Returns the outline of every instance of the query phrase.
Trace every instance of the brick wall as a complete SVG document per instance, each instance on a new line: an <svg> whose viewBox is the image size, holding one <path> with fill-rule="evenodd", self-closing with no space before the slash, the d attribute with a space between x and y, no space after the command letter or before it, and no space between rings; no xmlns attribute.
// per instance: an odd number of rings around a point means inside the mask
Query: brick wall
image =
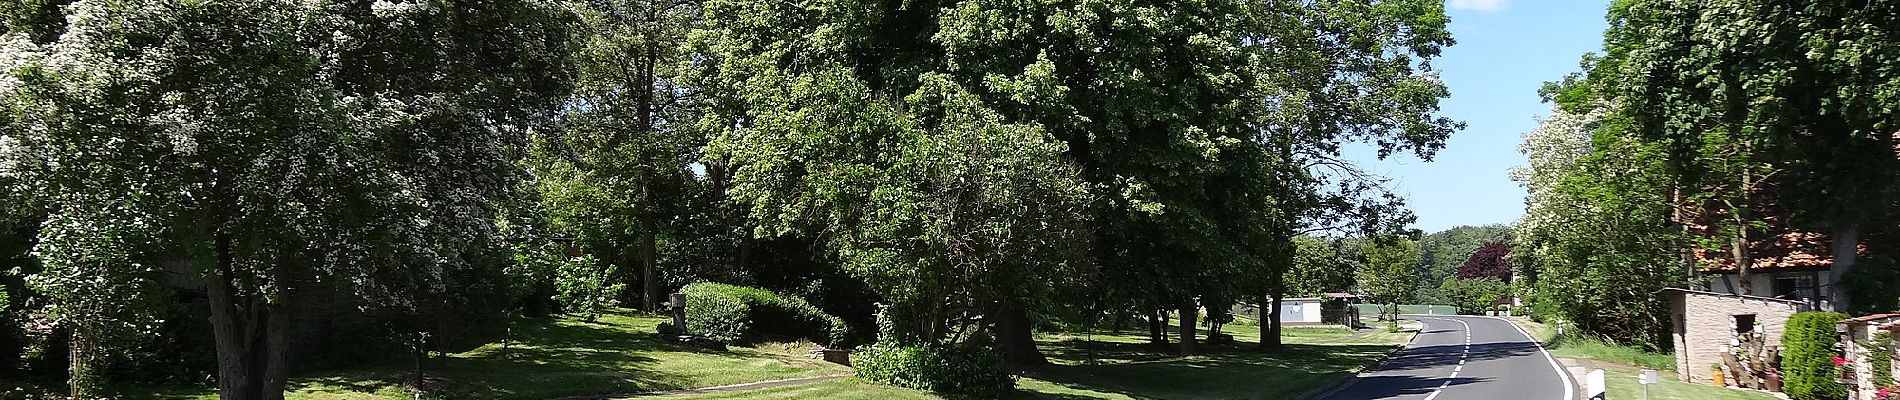
<svg viewBox="0 0 1900 400"><path fill-rule="evenodd" d="M1711 366L1720 362L1727 351L1736 331L1735 316L1753 314L1757 328L1764 332L1766 345L1778 347L1786 320L1800 309L1796 303L1763 298L1688 291L1671 291L1671 316L1674 320L1677 367L1679 378L1690 382L1710 382L1712 378Z"/></svg>

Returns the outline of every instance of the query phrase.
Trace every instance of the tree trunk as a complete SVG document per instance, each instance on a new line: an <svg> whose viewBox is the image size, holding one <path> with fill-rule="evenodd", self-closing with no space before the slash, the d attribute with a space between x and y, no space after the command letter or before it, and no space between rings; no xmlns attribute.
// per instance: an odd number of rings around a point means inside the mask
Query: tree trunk
<svg viewBox="0 0 1900 400"><path fill-rule="evenodd" d="M1753 286L1751 278L1751 272L1753 260L1749 255L1746 229L1738 229L1736 236L1731 241L1731 255L1737 267L1738 277L1741 282L1736 289L1736 294L1747 295L1753 295Z"/></svg>
<svg viewBox="0 0 1900 400"><path fill-rule="evenodd" d="M1195 354L1195 348L1196 336L1195 338L1196 323L1198 319L1198 310L1192 300L1183 302L1179 309L1180 329L1178 333L1181 341L1180 352L1183 355L1190 355Z"/></svg>
<svg viewBox="0 0 1900 400"><path fill-rule="evenodd" d="M1039 351L1033 338L1030 322L1024 310L1012 303L1005 302L1001 307L996 324L998 339L1005 360L1013 364L1024 366L1044 365L1048 363L1047 358Z"/></svg>
<svg viewBox="0 0 1900 400"><path fill-rule="evenodd" d="M1164 319L1164 312L1161 310L1151 310L1147 316L1149 327L1150 343L1157 346L1165 346L1169 343L1166 334L1166 323Z"/></svg>
<svg viewBox="0 0 1900 400"><path fill-rule="evenodd" d="M87 328L75 326L70 331L69 340L69 377L68 381L71 399L85 399L100 398L104 396L103 389L104 383L96 345Z"/></svg>
<svg viewBox="0 0 1900 400"><path fill-rule="evenodd" d="M642 231L641 259L642 267L643 301L644 309L650 312L660 311L658 307L659 297L659 286L655 275L655 269L657 254L657 224L654 217L649 214L641 215L639 223Z"/></svg>
<svg viewBox="0 0 1900 400"><path fill-rule="evenodd" d="M1284 294L1276 291L1268 299L1271 305L1272 312L1266 316L1265 321L1262 325L1262 330L1261 347L1266 348L1276 348L1282 346L1283 343L1281 335L1283 328L1283 322L1281 316L1281 303L1284 298Z"/></svg>
<svg viewBox="0 0 1900 400"><path fill-rule="evenodd" d="M1828 286L1827 299L1833 311L1846 313L1851 309L1852 298L1846 286L1842 284L1857 261L1858 256L1860 225L1851 223L1836 224L1831 233L1833 258L1834 262L1829 270L1830 280Z"/></svg>
<svg viewBox="0 0 1900 400"><path fill-rule="evenodd" d="M256 294L240 293L235 283L234 260L230 238L222 234L216 234L217 264L215 270L207 276L207 294L218 362L218 383L220 400L283 400L287 367L285 361L285 340L286 322L280 313L279 306ZM283 285L282 266L273 266L273 279ZM287 289L283 297L290 296Z"/></svg>

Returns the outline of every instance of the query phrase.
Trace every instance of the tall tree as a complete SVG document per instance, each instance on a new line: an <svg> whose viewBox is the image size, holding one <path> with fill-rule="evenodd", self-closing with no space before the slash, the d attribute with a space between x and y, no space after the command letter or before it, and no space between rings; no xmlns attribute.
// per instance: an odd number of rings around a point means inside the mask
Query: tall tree
<svg viewBox="0 0 1900 400"><path fill-rule="evenodd" d="M687 32L694 26L699 12L695 2L666 0L614 0L588 3L580 9L581 30L576 57L575 91L563 116L566 130L542 143L530 163L543 195L543 206L556 233L573 237L590 252L619 267L627 287L638 290L623 297L649 310L657 310L661 280L656 269L660 261L661 237L676 216L692 211L682 206L697 187L689 165L697 160L704 140L693 127L689 91L678 80ZM705 238L677 238L682 242Z"/></svg>
<svg viewBox="0 0 1900 400"><path fill-rule="evenodd" d="M1790 208L1792 228L1824 230L1832 244L1832 282L1841 282L1857 263L1866 229L1892 217L1900 160L1894 150L1900 125L1899 100L1887 88L1900 82L1900 71L1885 67L1900 62L1900 31L1891 28L1900 20L1900 5L1884 2L1782 2L1762 0L1624 0L1612 6L1603 63L1591 80L1605 97L1617 100L1639 138L1659 144L1687 199L1718 202L1728 209L1724 231L1731 235L1734 261L1744 267L1750 260L1746 244L1765 218L1754 215L1752 196L1765 196ZM1828 299L1841 311L1851 307L1849 285L1830 285Z"/></svg>
<svg viewBox="0 0 1900 400"><path fill-rule="evenodd" d="M135 250L157 255L204 280L217 352L219 392L224 399L281 399L289 370L286 303L296 301L304 276L345 284L378 304L419 313L436 303L447 279L481 267L496 244L492 211L495 200L508 196L516 175L510 150L527 132L545 128L566 87L568 14L538 2L415 2L79 1L65 7L67 27L54 43L12 48L4 95L11 112L9 136L22 150L25 179L46 196L56 224L42 234L97 243L136 243ZM83 274L92 279L50 280L45 290L86 291L91 283L121 281L121 271L49 268L45 276ZM49 252L48 266L81 266L114 253L105 248ZM138 242L108 242L100 227L139 227Z"/></svg>

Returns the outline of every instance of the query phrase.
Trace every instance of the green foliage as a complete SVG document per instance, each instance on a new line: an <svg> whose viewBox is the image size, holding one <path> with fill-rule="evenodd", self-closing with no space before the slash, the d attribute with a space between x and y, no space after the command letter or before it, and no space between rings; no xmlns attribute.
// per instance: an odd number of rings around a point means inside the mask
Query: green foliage
<svg viewBox="0 0 1900 400"><path fill-rule="evenodd" d="M1397 315L1396 305L1411 298L1417 289L1415 269L1420 257L1420 249L1414 241L1402 237L1368 241L1364 246L1362 251L1366 260L1364 267L1357 272L1356 280L1359 284L1359 288L1367 292L1373 301L1392 306L1388 312Z"/></svg>
<svg viewBox="0 0 1900 400"><path fill-rule="evenodd" d="M1550 117L1543 119L1536 130L1527 133L1519 149L1526 153L1530 165L1512 170L1513 179L1524 184L1528 190L1526 215L1515 225L1512 252L1521 296L1531 303L1538 318L1567 320L1589 333L1651 349L1667 348L1668 340L1666 307L1655 291L1684 284L1684 264L1657 260L1680 260L1680 250L1688 244L1679 229L1659 222L1673 219L1669 188L1673 180L1665 171L1659 147L1633 138L1621 121L1605 116L1613 110L1599 103L1579 105L1581 114L1563 106L1554 106Z"/></svg>
<svg viewBox="0 0 1900 400"><path fill-rule="evenodd" d="M973 398L1000 398L1014 390L1016 378L995 350L981 347L965 347L930 344L905 346L881 342L854 353L853 362L857 377L867 381L952 395L969 396Z"/></svg>
<svg viewBox="0 0 1900 400"><path fill-rule="evenodd" d="M851 336L848 328L841 319L827 314L801 299L783 296L763 289L714 283L693 283L682 288L680 292L687 296L686 309L687 328L690 333L726 343L742 343L773 337L811 340L830 347L841 348L850 345Z"/></svg>
<svg viewBox="0 0 1900 400"><path fill-rule="evenodd" d="M1295 296L1316 296L1331 291L1343 291L1352 286L1355 266L1346 254L1342 254L1341 247L1348 245L1342 240L1329 240L1303 235L1293 238L1295 249L1294 264L1286 273L1287 294Z"/></svg>
<svg viewBox="0 0 1900 400"><path fill-rule="evenodd" d="M1853 297L1851 304L1855 313L1879 313L1900 310L1900 263L1896 263L1892 256L1884 255L1874 255L1863 258L1858 265L1840 282L1850 288L1849 292Z"/></svg>
<svg viewBox="0 0 1900 400"><path fill-rule="evenodd" d="M1572 329L1557 337L1551 339L1547 346L1552 354L1559 357L1582 358L1606 361L1618 364L1637 366L1664 371L1671 371L1676 369L1674 353L1650 350L1640 346L1620 343L1613 340L1585 333Z"/></svg>
<svg viewBox="0 0 1900 400"><path fill-rule="evenodd" d="M1833 359L1839 356L1836 346L1839 339L1836 329L1837 323L1847 318L1846 314L1826 312L1800 312L1790 317L1783 332L1782 368L1784 379L1784 392L1796 400L1828 400L1845 398L1847 389L1837 381L1838 371Z"/></svg>
<svg viewBox="0 0 1900 400"><path fill-rule="evenodd" d="M1874 387L1883 388L1894 386L1893 368L1897 356L1893 334L1888 331L1876 331L1867 341L1860 343L1868 352L1868 366L1872 372L1871 381Z"/></svg>
<svg viewBox="0 0 1900 400"><path fill-rule="evenodd" d="M1437 290L1438 296L1465 313L1474 314L1480 314L1484 311L1492 309L1498 300L1508 296L1510 291L1510 285L1497 278L1467 278L1447 279Z"/></svg>
<svg viewBox="0 0 1900 400"><path fill-rule="evenodd" d="M1476 251L1486 243L1510 238L1512 226L1498 224L1474 226L1459 226L1425 235L1418 240L1421 251L1421 259L1419 265L1419 303L1443 303L1448 301L1434 292L1446 281L1457 278L1459 269Z"/></svg>
<svg viewBox="0 0 1900 400"><path fill-rule="evenodd" d="M617 282L614 278L617 274L614 267L594 259L590 254L586 256L566 258L558 263L554 275L555 300L561 307L564 313L577 316L587 321L592 321L602 312L614 305L617 294L625 290L625 284Z"/></svg>

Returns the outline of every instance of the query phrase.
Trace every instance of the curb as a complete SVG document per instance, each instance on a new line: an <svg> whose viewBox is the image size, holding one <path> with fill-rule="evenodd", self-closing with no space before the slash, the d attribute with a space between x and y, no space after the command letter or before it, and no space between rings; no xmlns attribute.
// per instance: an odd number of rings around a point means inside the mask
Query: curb
<svg viewBox="0 0 1900 400"><path fill-rule="evenodd" d="M1336 382L1331 385L1314 389L1293 398L1296 400L1308 400L1322 398L1332 395L1361 380L1360 373L1378 368L1394 354L1412 346L1424 329L1423 321L1412 320L1421 324L1420 328L1413 331L1411 337L1407 339L1406 343L1398 348L1381 356L1355 372L1351 376Z"/></svg>

